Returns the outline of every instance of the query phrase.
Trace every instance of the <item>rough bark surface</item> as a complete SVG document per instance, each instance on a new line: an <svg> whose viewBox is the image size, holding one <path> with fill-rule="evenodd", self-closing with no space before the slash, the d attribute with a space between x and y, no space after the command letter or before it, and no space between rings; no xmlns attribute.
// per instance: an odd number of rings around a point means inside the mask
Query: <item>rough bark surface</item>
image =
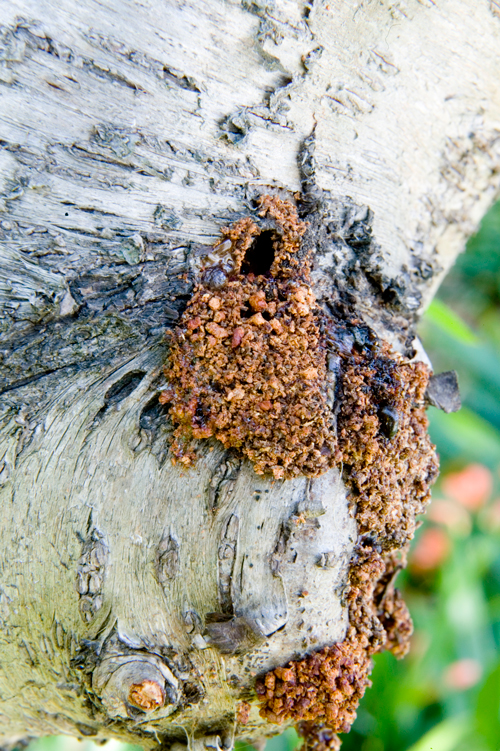
<svg viewBox="0 0 500 751"><path fill-rule="evenodd" d="M315 479L258 477L250 464L212 440L199 445L196 467L172 466L169 453L172 428L157 398L165 386L166 332L178 320L222 227L255 213L255 198L276 193L297 201L307 227L304 249L312 251L314 293L325 315L345 310L410 359L415 353L414 324L465 241L500 190L500 11L495 0L458 0L207 2L16 0L0 5L0 514L2 533L0 596L0 735L5 746L24 738L54 733L130 740L146 747L176 742L202 748L230 747L235 735L254 739L277 730L260 715L255 693L255 676L344 640L349 612L343 595L358 532L339 467Z"/></svg>

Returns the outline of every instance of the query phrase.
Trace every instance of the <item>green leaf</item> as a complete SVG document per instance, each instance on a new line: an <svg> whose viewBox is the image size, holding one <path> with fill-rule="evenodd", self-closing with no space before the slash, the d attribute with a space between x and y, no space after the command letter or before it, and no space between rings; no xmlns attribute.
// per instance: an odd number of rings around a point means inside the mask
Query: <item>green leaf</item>
<svg viewBox="0 0 500 751"><path fill-rule="evenodd" d="M437 410L429 411L430 426L429 430L432 441L436 443L439 453L443 460L461 460L465 462L476 461L481 462L492 469L496 469L500 463L500 432L489 423L467 407L463 407L459 412L445 415Z"/></svg>
<svg viewBox="0 0 500 751"><path fill-rule="evenodd" d="M457 313L456 313L440 299L435 299L430 305L425 315L430 322L440 327L447 333L457 340L465 344L473 345L481 343L479 339L476 335Z"/></svg>
<svg viewBox="0 0 500 751"><path fill-rule="evenodd" d="M492 751L497 751L500 746L500 664L498 664L485 681L478 697L476 712L476 728L478 733L485 739Z"/></svg>
<svg viewBox="0 0 500 751"><path fill-rule="evenodd" d="M453 751L457 746L471 730L471 724L469 718L465 717L452 717L441 722L429 731L416 743L407 751Z"/></svg>

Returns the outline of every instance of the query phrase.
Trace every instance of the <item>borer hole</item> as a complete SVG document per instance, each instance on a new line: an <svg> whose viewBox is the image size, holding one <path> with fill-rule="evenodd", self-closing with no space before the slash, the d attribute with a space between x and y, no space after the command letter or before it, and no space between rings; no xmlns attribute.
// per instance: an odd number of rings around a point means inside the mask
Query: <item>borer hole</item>
<svg viewBox="0 0 500 751"><path fill-rule="evenodd" d="M154 432L154 433L158 432L168 417L168 405L161 405L157 393L145 405L141 412L139 420L139 425L141 429Z"/></svg>
<svg viewBox="0 0 500 751"><path fill-rule="evenodd" d="M128 396L135 390L146 374L145 371L138 370L129 372L112 385L105 394L105 402L107 406L118 403Z"/></svg>
<svg viewBox="0 0 500 751"><path fill-rule="evenodd" d="M252 273L256 276L268 274L275 258L275 252L274 245L278 237L274 231L270 230L261 233L253 242L246 252L241 268L241 272L246 275Z"/></svg>

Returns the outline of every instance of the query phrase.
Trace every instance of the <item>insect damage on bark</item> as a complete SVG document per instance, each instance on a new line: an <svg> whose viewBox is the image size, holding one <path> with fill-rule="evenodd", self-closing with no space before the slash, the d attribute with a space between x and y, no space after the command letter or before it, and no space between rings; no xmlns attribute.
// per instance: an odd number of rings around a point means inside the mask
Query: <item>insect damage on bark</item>
<svg viewBox="0 0 500 751"><path fill-rule="evenodd" d="M172 451L177 460L189 466L195 458L191 439L215 437L228 448L234 448L252 461L257 474L271 473L277 478L289 478L300 475L318 476L336 463L332 414L327 402L326 382L327 378L326 350L320 330L320 313L310 282L310 257L300 253L300 241L306 227L300 220L293 205L277 197L264 196L260 201L260 216L273 227L263 231L251 218L245 218L223 231L224 239L219 247L232 253L232 269L227 269L221 264L206 270L203 280L196 288L179 325L172 334L170 356L165 372L170 384L159 400L169 406L170 417L177 426Z"/></svg>
<svg viewBox="0 0 500 751"><path fill-rule="evenodd" d="M400 658L408 651L412 625L407 607L393 584L397 572L406 565L406 552L416 526L416 515L423 512L430 496L429 488L437 473L437 458L427 433L424 398L429 376L428 368L421 362L413 363L391 351L388 345L374 341L361 350L343 354L342 394L337 422L339 447L343 459L344 477L350 491L358 527L358 544L350 566L346 602L349 614L349 626L344 641L274 669L257 680L256 689L262 704L261 715L274 723L293 720L299 723L299 729L316 751L340 748L337 732L347 732L356 716L356 708L368 685L372 654L387 649ZM397 419L397 431L387 430L386 416L381 407L389 407Z"/></svg>
<svg viewBox="0 0 500 751"><path fill-rule="evenodd" d="M260 198L260 227L249 217L224 230L222 242L214 250L216 263L206 269L171 340L170 359L164 370L170 384L160 397L176 426L173 456L187 466L194 461L193 439L215 437L227 447L236 449L254 463L255 472L285 479L301 475L316 477L334 466L341 466L358 526L358 543L350 567L345 600L350 618L345 640L278 667L257 679L256 686L262 717L273 723L294 722L318 751L339 748L338 732L348 732L369 681L372 654L387 648L400 658L408 649L412 626L407 608L394 586L395 575L406 563L406 552L416 526L416 518L429 502L429 489L437 473L437 458L427 433L425 406L430 369L396 352L342 304L329 317L321 311L311 287L311 242L301 243L305 228L292 204L277 197Z"/></svg>

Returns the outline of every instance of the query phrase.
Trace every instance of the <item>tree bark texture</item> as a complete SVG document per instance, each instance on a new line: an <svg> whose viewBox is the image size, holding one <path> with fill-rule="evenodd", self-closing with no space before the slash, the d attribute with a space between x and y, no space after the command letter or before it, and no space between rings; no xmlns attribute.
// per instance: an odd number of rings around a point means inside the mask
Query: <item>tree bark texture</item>
<svg viewBox="0 0 500 751"><path fill-rule="evenodd" d="M255 200L271 194L299 206L313 260L311 285L324 316L340 304L408 361L425 360L413 328L451 264L500 190L500 9L497 0L309 0L173 2L120 0L14 0L1 4L0 101L0 482L2 537L0 596L0 735L5 746L27 737L56 733L128 740L145 746L231 747L235 737L260 738L279 728L259 715L255 677L344 640L349 620L345 594L359 531L340 465L320 476L283 480L256 474L250 462L212 438L199 443L196 465L171 464L172 425L158 397L165 387L166 331L177 324L224 228L247 216L258 219Z"/></svg>

